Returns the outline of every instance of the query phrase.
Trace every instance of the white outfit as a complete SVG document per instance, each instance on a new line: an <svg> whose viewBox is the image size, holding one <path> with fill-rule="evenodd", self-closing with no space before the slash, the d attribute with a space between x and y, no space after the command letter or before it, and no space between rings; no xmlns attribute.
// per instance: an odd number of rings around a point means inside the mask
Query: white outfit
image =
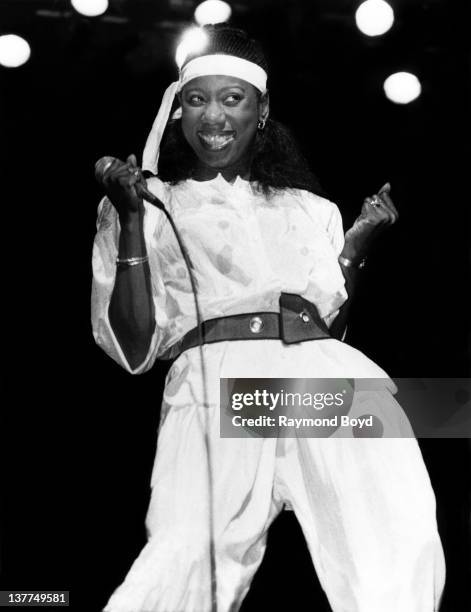
<svg viewBox="0 0 471 612"><path fill-rule="evenodd" d="M438 610L445 574L443 553L436 527L434 494L415 438L392 438L386 436L410 435L410 424L392 395L396 388L385 372L357 350L337 340L329 339L286 345L277 340L235 341L205 345L203 349L209 388L209 422L214 485L214 528L219 612L236 612L263 557L268 526L286 504L294 510L303 530L319 577L334 612L431 612ZM329 326L346 298L343 275L336 260L343 247L342 220L334 203L302 190L288 190L269 199L254 191L250 183L239 178L231 185L220 176L207 182L188 180L173 187L151 178L147 186L163 201L175 220L193 262L203 319L261 311L277 311L280 292L295 293L313 302ZM203 403L199 348L181 353L166 378L156 458L151 482L152 494L146 521L149 539L123 583L110 598L104 612L210 612L207 472L201 414ZM219 378L384 378L380 406L361 403L354 410L378 416L385 430L383 439L326 438L221 438L219 434ZM150 263L157 326L144 364L132 371L110 327L107 312L114 281L119 229L117 213L106 198L101 202L93 258L92 320L96 342L129 372L140 373L150 369L156 359L197 323L189 277L171 228L162 212L146 203L144 230Z"/></svg>

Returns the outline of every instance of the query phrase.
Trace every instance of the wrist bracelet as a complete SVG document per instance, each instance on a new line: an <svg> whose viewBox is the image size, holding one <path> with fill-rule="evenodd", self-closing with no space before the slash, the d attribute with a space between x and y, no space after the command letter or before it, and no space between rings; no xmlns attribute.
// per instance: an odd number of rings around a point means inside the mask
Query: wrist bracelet
<svg viewBox="0 0 471 612"><path fill-rule="evenodd" d="M345 257L341 256L339 256L338 260L343 266L347 267L351 267L361 269L365 267L366 262L366 258L361 259L358 263L356 263L349 259Z"/></svg>
<svg viewBox="0 0 471 612"><path fill-rule="evenodd" d="M149 260L149 259L148 255L140 257L122 258L117 257L116 262L118 265L133 266L138 265L144 263Z"/></svg>

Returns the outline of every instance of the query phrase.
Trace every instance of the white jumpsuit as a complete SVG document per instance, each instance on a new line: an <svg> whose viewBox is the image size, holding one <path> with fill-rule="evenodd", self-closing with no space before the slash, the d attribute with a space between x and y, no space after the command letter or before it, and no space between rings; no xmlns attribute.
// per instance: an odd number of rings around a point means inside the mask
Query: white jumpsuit
<svg viewBox="0 0 471 612"><path fill-rule="evenodd" d="M209 390L208 420L213 474L213 509L218 612L233 612L238 610L263 557L268 527L283 507L290 506L301 524L319 579L334 612L435 612L438 608L445 577L444 558L436 523L434 494L416 440L411 436L408 421L393 396L395 389L387 374L364 355L341 341L329 339L286 345L277 340L235 341L204 345L204 357ZM314 303L329 326L346 298L343 275L336 260L343 247L342 221L337 205L303 190L287 190L268 199L239 177L232 185L220 175L207 182L188 180L173 187L151 178L147 186L163 201L180 229L194 266L203 320L238 313L277 311L280 292L295 293ZM156 457L151 481L152 493L146 521L148 541L121 584L108 601L104 612L211 612L210 588L208 478L203 432L203 401L200 353L197 347L178 356L166 378ZM385 429L383 438L221 438L219 431L219 378L375 378L386 379L381 408L361 407L362 412L375 410ZM110 327L107 312L114 281L119 229L117 213L106 198L100 204L93 258L92 320L95 340L108 354L131 373L141 373L152 367L156 358L197 323L188 274L169 223L158 209L146 204L144 231L150 262L157 325L147 358L139 368L131 370Z"/></svg>

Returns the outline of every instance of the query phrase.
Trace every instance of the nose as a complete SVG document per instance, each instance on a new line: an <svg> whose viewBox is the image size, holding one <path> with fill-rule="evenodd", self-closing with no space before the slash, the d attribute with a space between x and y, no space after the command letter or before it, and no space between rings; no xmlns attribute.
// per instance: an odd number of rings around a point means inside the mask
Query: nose
<svg viewBox="0 0 471 612"><path fill-rule="evenodd" d="M225 114L223 106L215 100L206 103L201 119L203 123L211 125L224 125L225 121Z"/></svg>

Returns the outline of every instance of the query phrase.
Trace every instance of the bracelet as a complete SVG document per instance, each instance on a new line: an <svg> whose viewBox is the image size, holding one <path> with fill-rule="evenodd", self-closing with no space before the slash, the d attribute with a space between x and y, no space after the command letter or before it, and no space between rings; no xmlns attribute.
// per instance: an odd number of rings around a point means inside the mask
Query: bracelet
<svg viewBox="0 0 471 612"><path fill-rule="evenodd" d="M339 256L338 260L340 264L341 264L346 267L351 267L361 269L365 267L366 262L366 258L361 259L358 264L349 259L345 257L341 256Z"/></svg>
<svg viewBox="0 0 471 612"><path fill-rule="evenodd" d="M118 265L133 266L141 264L147 262L149 259L148 255L140 257L122 258L117 257L116 262Z"/></svg>

